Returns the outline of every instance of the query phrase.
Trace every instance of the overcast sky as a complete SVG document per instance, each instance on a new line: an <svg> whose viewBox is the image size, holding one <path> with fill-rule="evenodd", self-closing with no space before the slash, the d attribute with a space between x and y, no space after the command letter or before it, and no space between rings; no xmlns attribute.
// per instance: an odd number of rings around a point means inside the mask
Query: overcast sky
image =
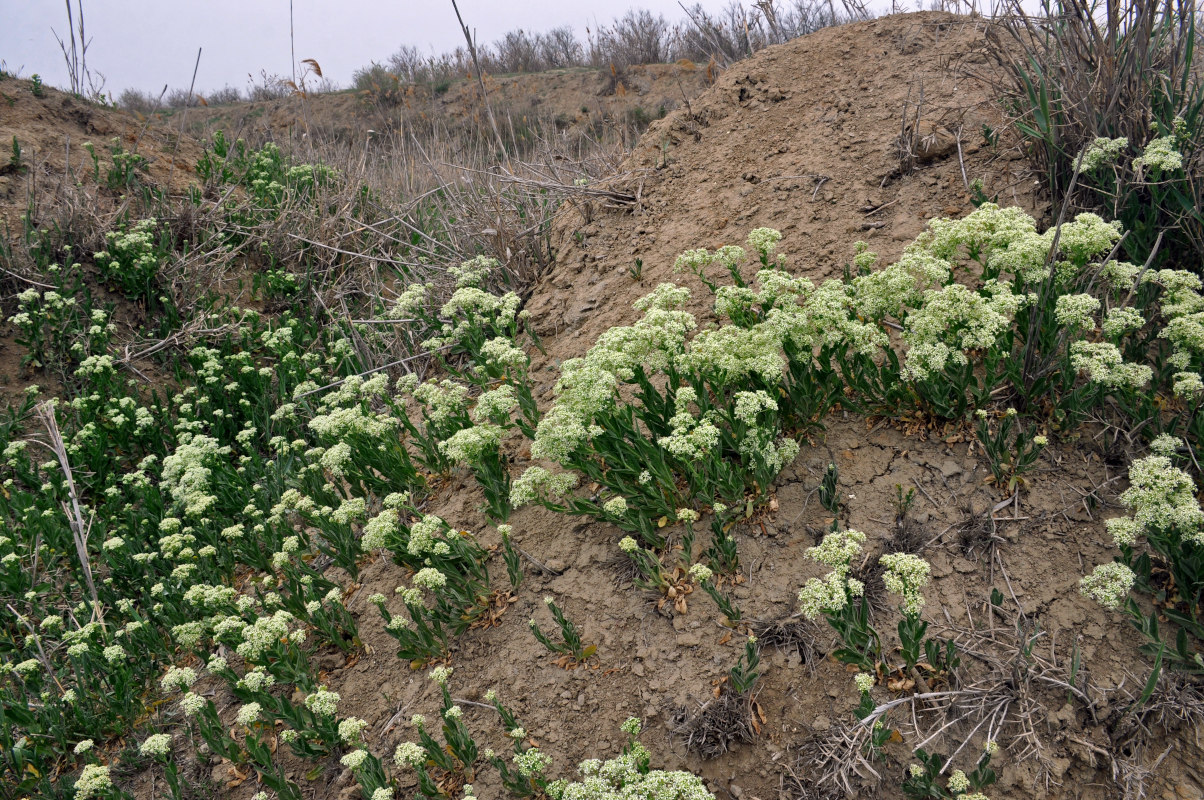
<svg viewBox="0 0 1204 800"><path fill-rule="evenodd" d="M289 0L84 0L85 30L92 42L87 55L89 68L106 76L105 90L115 96L129 86L158 95L163 86L188 89L198 48L203 48L197 80L199 93L229 85L245 90L249 74L258 79L262 70L290 77ZM463 43L450 0L293 0L296 59L316 59L327 77L346 87L354 71L374 60L383 61L403 43L442 53ZM459 0L460 11L481 42L491 42L515 27L537 32L568 24L582 40L586 28L608 23L634 5L661 13L674 22L684 16L675 0L639 0L635 3L600 0ZM0 0L0 57L8 69L25 77L38 72L47 84L64 87L68 82L62 55L51 28L67 37L66 9L63 0ZM725 0L701 0L707 11L719 11Z"/></svg>

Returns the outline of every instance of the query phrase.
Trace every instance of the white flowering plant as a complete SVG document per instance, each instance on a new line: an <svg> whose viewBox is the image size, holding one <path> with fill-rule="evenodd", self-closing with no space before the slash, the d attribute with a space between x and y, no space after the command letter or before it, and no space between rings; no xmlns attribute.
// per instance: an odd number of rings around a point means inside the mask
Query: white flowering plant
<svg viewBox="0 0 1204 800"><path fill-rule="evenodd" d="M486 698L498 713L504 730L512 748L512 765L491 749L484 750L483 756L498 772L504 787L515 798L551 796L553 784L545 774L549 761L547 756L528 742L527 733L513 712L504 705L495 691L486 692Z"/></svg>
<svg viewBox="0 0 1204 800"><path fill-rule="evenodd" d="M552 461L574 472L567 477L554 476L541 466L533 467L513 484L511 498L515 507L535 501L562 513L590 515L640 535L649 546L663 545L659 528L675 517L677 508L707 507L718 501L731 507L766 501L771 480L799 453L796 439L783 435L782 419L802 419L809 425L821 413L809 410L802 414L789 403L789 371L783 343L789 327L776 319L774 303L794 309L806 285L774 269L759 274L758 310L750 316L716 298L716 314L744 322L765 317L746 328L735 322L688 337L697 326L694 316L684 310L690 291L665 283L634 305L644 316L635 325L613 328L601 336L584 358L564 361L556 388L557 400L538 425L531 456ZM578 475L606 490L600 496L588 499L571 495ZM623 508L607 506L613 498L624 498ZM812 354L800 346L797 350L811 364Z"/></svg>
<svg viewBox="0 0 1204 800"><path fill-rule="evenodd" d="M900 651L908 671L924 665L933 675L948 672L960 665L955 642L951 639L947 640L943 647L936 639L926 638L928 623L920 616L924 604L923 587L928 583L931 570L930 565L920 557L907 553L884 554L879 560L884 567L883 580L888 591L899 596L902 601L899 607L902 617L897 627L900 643ZM926 657L926 662L921 661L921 656Z"/></svg>
<svg viewBox="0 0 1204 800"><path fill-rule="evenodd" d="M308 425L316 434L324 450L319 458L336 485L345 484L359 497L375 492L383 495L393 491L419 490L426 483L415 466L400 434L402 428L410 428L408 418L388 394L387 376L380 374L366 381L353 375L334 391L322 397Z"/></svg>
<svg viewBox="0 0 1204 800"><path fill-rule="evenodd" d="M810 620L822 614L841 639L843 645L831 654L842 663L855 665L865 672L876 673L882 660L881 654L882 648L880 636L869 622L869 602L864 595L864 585L856 579L849 577L853 559L861 553L861 546L865 539L865 533L853 529L829 532L818 545L807 549L807 557L832 568L825 578L810 578L798 593L801 613Z"/></svg>
<svg viewBox="0 0 1204 800"><path fill-rule="evenodd" d="M510 501L511 481L507 458L501 453L500 446L505 429L489 422L482 422L476 425L462 429L447 440L440 443L439 447L452 463L468 465L485 497L484 512L494 524L503 524L508 519L512 509Z"/></svg>
<svg viewBox="0 0 1204 800"><path fill-rule="evenodd" d="M683 771L667 771L651 768L651 753L637 738L639 731L639 719L631 718L623 726L629 738L620 756L606 761L590 759L578 765L581 781L571 782L561 780L548 785L548 796L556 800L618 800L622 798L655 796L659 800L714 800L700 777Z"/></svg>
<svg viewBox="0 0 1204 800"><path fill-rule="evenodd" d="M148 314L160 318L160 333L165 334L178 325L179 313L169 298L171 292L159 273L172 257L171 230L153 218L146 218L105 233L105 250L92 254L103 281L113 285L128 297L143 303Z"/></svg>
<svg viewBox="0 0 1204 800"><path fill-rule="evenodd" d="M375 596L373 600L385 621L385 632L398 641L397 658L419 667L446 655L448 643L447 634L438 616L431 614L418 590L405 590L401 594L409 619L391 613L386 609L384 596Z"/></svg>
<svg viewBox="0 0 1204 800"><path fill-rule="evenodd" d="M698 563L689 568L688 573L689 577L703 589L716 604L723 616L723 625L734 626L742 619L742 612L729 597L723 594L715 584L713 571L706 565Z"/></svg>
<svg viewBox="0 0 1204 800"><path fill-rule="evenodd" d="M386 796L391 799L392 783L386 775L382 761L365 746L350 749L340 760L340 764L352 770L364 798L373 798L381 796L375 793L386 790L390 793Z"/></svg>
<svg viewBox="0 0 1204 800"><path fill-rule="evenodd" d="M929 753L922 748L916 749L914 754L919 763L911 765L901 787L905 796L917 800L928 798L943 798L949 800L975 793L995 783L997 778L996 772L990 765L993 753L998 749L994 742L989 742L975 763L974 769L969 772L954 769L945 780L943 787L940 782L947 767L948 759L938 753Z"/></svg>
<svg viewBox="0 0 1204 800"><path fill-rule="evenodd" d="M478 758L478 747L463 718L463 711L451 698L448 683L453 670L445 667L437 667L428 674L440 688L442 699L440 718L443 743L435 739L428 731L425 717L416 714L410 719L418 737L418 742L404 742L397 748L394 758L398 766L414 770L419 780L418 791L427 797L438 798L444 796L438 787L443 779L454 776L464 783L473 779Z"/></svg>
<svg viewBox="0 0 1204 800"><path fill-rule="evenodd" d="M1079 584L1082 592L1110 610L1122 610L1147 639L1141 649L1156 660L1155 674L1164 665L1187 672L1204 674L1204 624L1199 611L1204 595L1204 512L1196 496L1196 482L1188 472L1174 465L1182 440L1164 434L1153 442L1154 453L1130 464L1129 487L1120 496L1121 503L1131 511L1131 516L1109 519L1106 524L1121 555L1114 562L1099 565ZM1134 587L1150 597L1155 607L1148 614L1131 594ZM1159 616L1173 622L1178 630L1172 641L1160 631Z"/></svg>
<svg viewBox="0 0 1204 800"><path fill-rule="evenodd" d="M304 205L312 203L316 189L339 180L338 171L322 164L294 163L274 142L268 142L256 151L241 138L229 143L223 131L218 130L206 145L196 168L197 175L205 185L241 185L255 201L252 207L241 206L234 214L237 230L278 216L283 205L290 204ZM227 234L236 244L242 237Z"/></svg>
<svg viewBox="0 0 1204 800"><path fill-rule="evenodd" d="M163 766L164 770L164 777L168 785L173 800L179 800L182 796L178 766L172 756L171 747L171 734L157 733L147 737L140 746L139 751L140 755L149 757Z"/></svg>
<svg viewBox="0 0 1204 800"><path fill-rule="evenodd" d="M449 269L455 279L453 294L435 312L431 302L438 292L432 284L411 283L386 312L391 319L404 321L420 330L434 335L422 342L422 346L431 352L448 372L462 381L484 388L511 387L519 409L516 425L529 437L533 436L539 416L529 381L530 360L523 349L526 345L542 347L526 312L518 310L522 302L514 291L497 296L488 289L489 284L506 280L506 275L497 259L479 256Z"/></svg>
<svg viewBox="0 0 1204 800"><path fill-rule="evenodd" d="M54 280L53 287L42 292L32 287L16 294L17 310L7 321L15 328L15 342L24 348L21 360L22 366L49 370L63 379L70 379L75 367L88 356L104 354L115 327L110 321L112 312L95 304L83 281L84 272L82 264L72 263L65 267L55 266L51 273Z"/></svg>
<svg viewBox="0 0 1204 800"><path fill-rule="evenodd" d="M1149 122L1150 128L1133 135L1115 138L1098 137L1090 141L1082 152L1077 184L1093 201L1105 206L1134 233L1130 252L1151 254L1161 231L1168 237L1155 261L1157 266L1172 252L1200 252L1197 238L1203 224L1193 199L1199 191L1198 164L1202 131L1198 113L1191 108L1197 101L1177 110L1173 103L1155 103L1160 109ZM1158 97L1176 84L1155 79L1150 82L1151 98Z"/></svg>

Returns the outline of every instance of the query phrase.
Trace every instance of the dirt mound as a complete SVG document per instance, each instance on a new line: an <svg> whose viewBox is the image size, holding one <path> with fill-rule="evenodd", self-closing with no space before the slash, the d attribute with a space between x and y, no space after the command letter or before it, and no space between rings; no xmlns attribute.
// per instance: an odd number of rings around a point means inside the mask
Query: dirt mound
<svg viewBox="0 0 1204 800"><path fill-rule="evenodd" d="M196 142L156 120L143 120L117 109L107 109L43 86L38 97L31 81L10 78L0 83L0 143L5 148L0 171L0 215L12 234L19 234L27 197L46 197L61 185L90 187L106 183L115 148L140 155L146 162L138 171L141 182L179 194L195 181L193 172L201 151ZM98 166L84 145L91 144L98 158ZM20 149L19 163L14 162L13 140Z"/></svg>
<svg viewBox="0 0 1204 800"><path fill-rule="evenodd" d="M629 318L630 303L661 281L672 280L673 259L684 249L742 243L750 229L763 226L780 229L792 267L814 280L838 275L860 239L886 259L894 258L932 217L961 215L972 210L970 182L981 178L987 195L1040 214L1044 207L1020 154L986 140L1003 126L988 87L970 75L986 70L982 20L923 12L825 30L761 53L728 69L707 93L649 127L627 165L631 171L626 188L641 199L634 213L566 214L559 261L531 306L545 319L548 332L574 330L588 341L620 319ZM640 281L628 273L639 258L643 266Z"/></svg>
<svg viewBox="0 0 1204 800"><path fill-rule="evenodd" d="M534 126L534 117L550 119L557 130L588 130L595 125L628 125L640 129L698 95L718 75L714 68L685 61L676 64L632 66L622 71L576 68L485 77L486 90L505 133L519 139L524 131ZM190 108L189 130L200 136L222 127L228 131L268 131L276 137L312 126L342 138L360 139L366 129L436 121L452 129L462 126L478 127L482 122L477 82L463 78L444 84L388 88L388 95L348 91L221 106Z"/></svg>

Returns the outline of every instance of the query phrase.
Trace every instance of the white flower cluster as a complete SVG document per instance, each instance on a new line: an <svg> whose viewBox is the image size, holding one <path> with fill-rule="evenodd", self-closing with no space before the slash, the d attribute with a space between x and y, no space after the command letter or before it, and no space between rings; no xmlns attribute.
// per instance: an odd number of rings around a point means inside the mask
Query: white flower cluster
<svg viewBox="0 0 1204 800"><path fill-rule="evenodd" d="M346 744L351 745L358 743L361 739L363 731L368 727L368 723L362 719L354 717L349 717L340 721L338 728L340 740Z"/></svg>
<svg viewBox="0 0 1204 800"><path fill-rule="evenodd" d="M161 684L162 688L166 691L180 690L181 691L188 689L197 679L197 674L191 667L178 667L172 666L162 679Z"/></svg>
<svg viewBox="0 0 1204 800"><path fill-rule="evenodd" d="M1109 342L1096 342L1076 341L1071 343L1070 354L1071 365L1078 373L1085 373L1090 381L1111 389L1124 388L1137 389L1147 384L1152 379L1152 371L1149 366L1126 362L1117 346Z"/></svg>
<svg viewBox="0 0 1204 800"><path fill-rule="evenodd" d="M448 271L456 280L456 288L472 287L479 288L483 286L487 278L491 275L493 271L500 267L500 263L497 259L481 255L469 260L464 261L457 265L448 266Z"/></svg>
<svg viewBox="0 0 1204 800"><path fill-rule="evenodd" d="M341 697L338 693L329 691L323 686L313 693L305 697L304 702L305 706L316 715L324 717L334 717L337 712L337 705Z"/></svg>
<svg viewBox="0 0 1204 800"><path fill-rule="evenodd" d="M248 661L255 661L280 643L289 634L288 626L296 620L288 611L278 610L271 616L261 616L241 631L243 641L236 648L237 653Z"/></svg>
<svg viewBox="0 0 1204 800"><path fill-rule="evenodd" d="M222 446L218 440L209 436L181 432L175 452L163 458L162 481L176 501L183 504L185 516L200 518L217 500L211 493L210 480L212 472L209 464L216 460L229 455L232 447Z"/></svg>
<svg viewBox="0 0 1204 800"><path fill-rule="evenodd" d="M485 392L480 395L472 412L472 417L474 421L479 423L491 420L499 422L508 418L511 411L519 404L514 387L509 384L501 384L496 388Z"/></svg>
<svg viewBox="0 0 1204 800"><path fill-rule="evenodd" d="M1087 148L1083 155L1079 166L1080 172L1090 172L1098 169L1103 166L1114 166L1128 146L1129 142L1125 137L1112 139L1098 136Z"/></svg>
<svg viewBox="0 0 1204 800"><path fill-rule="evenodd" d="M450 553L450 547L443 538L443 532L447 525L440 517L433 515L424 515L420 520L411 526L407 550L410 555L417 557L422 557L431 555L442 556Z"/></svg>
<svg viewBox="0 0 1204 800"><path fill-rule="evenodd" d="M439 443L439 448L453 463L475 465L489 452L496 452L503 433L503 429L490 423L481 423L471 427L460 429L448 439Z"/></svg>
<svg viewBox="0 0 1204 800"><path fill-rule="evenodd" d="M440 426L465 413L469 403L468 388L451 380L445 379L437 383L432 380L415 387L412 392L414 398L424 406L424 411L432 424Z"/></svg>
<svg viewBox="0 0 1204 800"><path fill-rule="evenodd" d="M715 800L706 789L701 778L683 771L650 770L645 774L641 773L634 752L604 762L593 759L580 763L581 781L569 783L562 787L559 800L633 800L637 798L655 798L659 800Z"/></svg>
<svg viewBox="0 0 1204 800"><path fill-rule="evenodd" d="M1176 531L1197 544L1204 544L1204 512L1196 498L1194 482L1189 474L1173 465L1171 459L1164 455L1154 455L1133 462L1129 470L1130 487L1120 495L1120 502L1133 511L1133 517L1109 522L1108 527L1118 543L1131 545L1139 534Z"/></svg>
<svg viewBox="0 0 1204 800"><path fill-rule="evenodd" d="M833 613L841 610L847 605L849 596L861 596L864 592L864 584L848 577L852 559L861 552L861 546L865 540L865 533L851 529L827 534L819 545L808 549L807 556L832 568L831 572L823 578L810 578L798 593L801 612L810 620L822 612Z"/></svg>
<svg viewBox="0 0 1204 800"><path fill-rule="evenodd" d="M949 364L964 365L968 363L966 351L991 349L1010 326L1015 313L1031 300L1028 296L1013 294L1009 285L992 280L985 282L978 292L972 291L961 284L953 283L939 290L930 290L924 293L922 306L907 316L902 337L908 348L903 377L922 381L936 378Z"/></svg>
<svg viewBox="0 0 1204 800"><path fill-rule="evenodd" d="M928 563L916 555L904 553L895 553L881 556L880 561L886 568L883 578L887 590L902 597L904 613L913 617L918 615L925 602L922 589L928 583L931 569Z"/></svg>
<svg viewBox="0 0 1204 800"><path fill-rule="evenodd" d="M613 328L602 334L584 358L566 360L561 366L561 375L555 387L557 401L540 422L531 451L533 457L563 462L579 446L591 436L594 416L614 403L619 382L632 380L639 369L649 376L667 368L683 352L686 334L695 327L694 317L680 308L689 299L689 290L662 283L654 292L637 301L635 307L645 314L634 326Z"/></svg>
<svg viewBox="0 0 1204 800"><path fill-rule="evenodd" d="M76 781L74 787L76 800L88 800L107 796L113 788L108 766L103 766L96 764L86 764L83 768L79 777Z"/></svg>
<svg viewBox="0 0 1204 800"><path fill-rule="evenodd" d="M379 514L368 521L364 527L361 545L365 550L369 550L389 547L391 543L397 535L400 525L400 515L396 509L385 508Z"/></svg>
<svg viewBox="0 0 1204 800"><path fill-rule="evenodd" d="M510 501L515 508L542 500L551 500L562 497L569 493L577 485L577 476L571 473L553 474L543 467L534 466L529 468L512 483Z"/></svg>
<svg viewBox="0 0 1204 800"><path fill-rule="evenodd" d="M473 286L464 286L457 289L440 310L441 317L455 322L444 323L440 336L430 338L422 343L423 349L434 350L463 341L470 333L478 331L483 327L503 328L513 326L516 319L521 301L517 294L510 292L500 297Z"/></svg>
<svg viewBox="0 0 1204 800"><path fill-rule="evenodd" d="M513 759L517 770L522 777L531 778L541 775L551 763L551 759L538 748L530 748L525 751L514 754Z"/></svg>
<svg viewBox="0 0 1204 800"><path fill-rule="evenodd" d="M1133 160L1134 170L1143 175L1152 171L1163 173L1173 172L1182 168L1183 164L1183 156L1178 150L1176 144L1176 135L1154 138L1146 146L1141 156Z"/></svg>
<svg viewBox="0 0 1204 800"><path fill-rule="evenodd" d="M262 708L260 704L256 702L252 702L244 705L240 708L236 715L236 721L238 725L245 727L249 727L260 719Z"/></svg>
<svg viewBox="0 0 1204 800"><path fill-rule="evenodd" d="M413 769L417 769L425 764L427 760L427 755L425 750L419 745L413 742L406 741L398 745L394 753L394 760L398 767L408 767Z"/></svg>
<svg viewBox="0 0 1204 800"><path fill-rule="evenodd" d="M1057 296L1055 303L1055 320L1061 326L1089 331L1093 331L1096 327L1095 314L1099 311L1101 304L1099 300L1088 294L1066 294Z"/></svg>
<svg viewBox="0 0 1204 800"><path fill-rule="evenodd" d="M1119 609L1127 598L1135 582L1136 576L1130 568L1117 561L1097 566L1091 574L1083 578L1080 583L1080 590L1082 594L1095 600L1105 607L1111 610Z"/></svg>

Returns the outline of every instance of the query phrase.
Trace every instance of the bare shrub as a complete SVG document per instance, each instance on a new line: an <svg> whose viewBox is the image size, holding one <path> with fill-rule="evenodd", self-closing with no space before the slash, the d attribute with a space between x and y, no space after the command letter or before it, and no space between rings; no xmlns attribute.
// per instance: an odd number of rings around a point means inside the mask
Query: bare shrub
<svg viewBox="0 0 1204 800"><path fill-rule="evenodd" d="M566 25L553 29L538 38L539 54L545 65L545 69L553 69L584 65L584 48L582 44L576 37L572 29Z"/></svg>
<svg viewBox="0 0 1204 800"><path fill-rule="evenodd" d="M117 99L117 105L126 110L143 114L148 114L155 110L158 104L156 100L152 95L133 88L127 88L121 92Z"/></svg>
<svg viewBox="0 0 1204 800"><path fill-rule="evenodd" d="M227 85L222 88L208 93L205 96L206 101L212 105L223 105L241 102L243 98L239 88Z"/></svg>
<svg viewBox="0 0 1204 800"><path fill-rule="evenodd" d="M248 74L249 87L247 91L247 98L251 101L262 101L280 99L290 94L292 90L286 79L279 75L267 73L266 70L260 72L258 80Z"/></svg>
<svg viewBox="0 0 1204 800"><path fill-rule="evenodd" d="M665 63L672 60L676 39L676 29L661 15L654 15L649 11L632 9L609 26L600 28L590 44L589 60L592 65L600 67L614 65L618 68L640 64Z"/></svg>
<svg viewBox="0 0 1204 800"><path fill-rule="evenodd" d="M492 60L496 71L505 72L534 72L546 68L539 54L539 47L537 39L519 29L507 33L493 45Z"/></svg>

